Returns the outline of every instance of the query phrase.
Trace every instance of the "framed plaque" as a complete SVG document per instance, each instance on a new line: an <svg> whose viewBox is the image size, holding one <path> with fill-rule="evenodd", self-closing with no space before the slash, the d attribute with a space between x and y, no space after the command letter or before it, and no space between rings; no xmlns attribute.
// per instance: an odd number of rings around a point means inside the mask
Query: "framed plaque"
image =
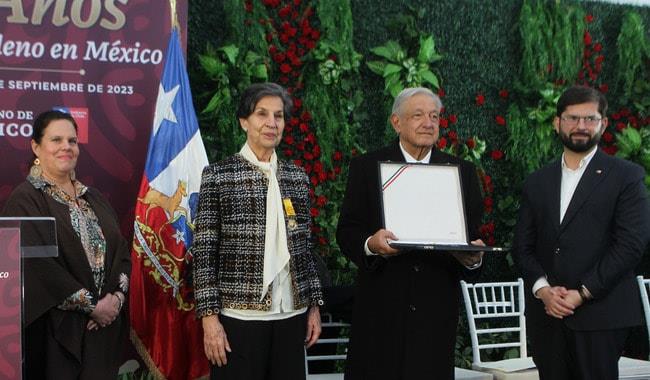
<svg viewBox="0 0 650 380"><path fill-rule="evenodd" d="M430 164L387 162L380 162L379 167L384 228L394 233L399 239L388 242L393 247L407 249L487 251L501 250L503 248L475 246L470 244L462 188L462 183L459 164Z"/></svg>

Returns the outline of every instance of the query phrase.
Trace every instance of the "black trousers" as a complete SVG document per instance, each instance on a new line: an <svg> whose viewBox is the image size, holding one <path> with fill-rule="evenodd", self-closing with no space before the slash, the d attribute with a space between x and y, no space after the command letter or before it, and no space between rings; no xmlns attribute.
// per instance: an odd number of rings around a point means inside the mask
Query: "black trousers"
<svg viewBox="0 0 650 380"><path fill-rule="evenodd" d="M227 354L227 364L222 367L212 365L210 379L215 380L305 380L305 369L304 342L306 335L306 313L302 314L291 318L274 321L246 321L228 317L221 315L219 318L225 330L232 352Z"/></svg>
<svg viewBox="0 0 650 380"><path fill-rule="evenodd" d="M541 380L618 380L618 362L621 356L630 328L589 331L570 330L561 320L555 319L551 320L547 319L547 323L543 325L529 326L533 359L538 369Z"/></svg>

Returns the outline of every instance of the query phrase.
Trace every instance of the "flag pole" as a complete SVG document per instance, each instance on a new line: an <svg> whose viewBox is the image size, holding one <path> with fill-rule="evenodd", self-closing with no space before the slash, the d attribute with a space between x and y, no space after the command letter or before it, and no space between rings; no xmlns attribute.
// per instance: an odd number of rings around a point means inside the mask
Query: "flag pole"
<svg viewBox="0 0 650 380"><path fill-rule="evenodd" d="M170 11L171 19L171 25L172 29L175 29L179 31L180 34L180 27L178 19L177 10L177 1L175 0L169 0L170 7L171 13Z"/></svg>

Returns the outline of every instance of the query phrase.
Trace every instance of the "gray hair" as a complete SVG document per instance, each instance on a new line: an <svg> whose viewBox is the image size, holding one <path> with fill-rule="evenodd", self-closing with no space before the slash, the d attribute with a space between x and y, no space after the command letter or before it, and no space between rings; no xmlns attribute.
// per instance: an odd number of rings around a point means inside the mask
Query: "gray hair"
<svg viewBox="0 0 650 380"><path fill-rule="evenodd" d="M401 91L397 96L394 101L392 108L392 114L400 114L403 103L410 98L416 95L422 94L431 97L434 101L436 105L439 109L442 109L443 105L441 100L438 95L433 93L430 89L422 87L414 87L412 88L406 88Z"/></svg>

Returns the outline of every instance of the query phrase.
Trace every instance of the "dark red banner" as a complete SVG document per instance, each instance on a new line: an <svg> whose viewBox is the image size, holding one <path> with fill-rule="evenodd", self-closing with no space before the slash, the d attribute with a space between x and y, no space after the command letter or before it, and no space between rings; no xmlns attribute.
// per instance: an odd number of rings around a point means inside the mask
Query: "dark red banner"
<svg viewBox="0 0 650 380"><path fill-rule="evenodd" d="M32 156L30 141L33 119L42 111L57 108L67 109L78 121L81 146L76 175L83 183L97 188L107 196L120 217L125 232L132 230L134 206L143 169L165 52L171 31L171 9L168 1L138 0L57 0L51 1L9 0L0 2L0 174L0 210L14 187L25 179ZM187 0L176 0L182 37L186 37Z"/></svg>

